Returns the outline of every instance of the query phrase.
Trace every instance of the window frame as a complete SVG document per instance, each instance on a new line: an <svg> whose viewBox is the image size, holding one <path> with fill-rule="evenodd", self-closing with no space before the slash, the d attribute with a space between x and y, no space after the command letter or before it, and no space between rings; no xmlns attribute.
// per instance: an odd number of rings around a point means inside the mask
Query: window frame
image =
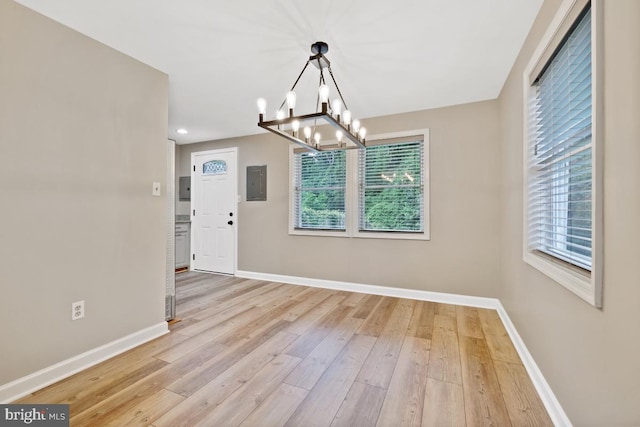
<svg viewBox="0 0 640 427"><path fill-rule="evenodd" d="M367 145L384 145L380 143L385 140L395 140L415 136L422 137L424 165L423 174L424 178L423 193L423 203L424 215L422 232L384 231L359 231L359 150L355 149L347 150L346 163L345 216L345 224L346 230L320 230L295 228L295 188L294 184L295 176L295 151L300 148L292 144L289 151L289 235L359 238L393 239L400 240L430 240L429 173L429 129L414 130L371 135L367 139ZM332 140L326 143L331 144Z"/></svg>
<svg viewBox="0 0 640 427"><path fill-rule="evenodd" d="M429 177L429 129L423 129L414 131L389 133L374 135L368 139L368 146L385 145L382 141L389 140L407 139L406 143L410 141L410 137L415 136L422 137L423 143L423 208L424 212L423 223L423 232L412 231L360 230L360 206L359 171L360 163L358 150L353 150L351 158L352 166L351 168L353 185L353 189L356 193L353 199L349 199L349 203L353 203L350 210L354 213L351 218L350 226L353 237L364 238L396 239L409 240L430 240ZM348 165L347 170L350 170Z"/></svg>
<svg viewBox="0 0 640 427"><path fill-rule="evenodd" d="M348 173L348 152L345 158L345 194L344 198L345 202L345 229L315 228L302 228L296 227L296 204L297 198L296 187L294 183L298 179L295 161L295 145L290 145L290 160L289 169L290 173L289 182L289 200L290 204L289 217L289 234L308 235L339 236L344 236L347 231L349 226L348 209L349 180Z"/></svg>
<svg viewBox="0 0 640 427"><path fill-rule="evenodd" d="M602 249L603 225L602 218L603 206L602 201L603 187L602 183L603 99L602 69L603 65L602 56L603 47L602 10L602 0L564 0L546 32L539 43L523 73L523 243L523 261L552 279L590 304L598 308L602 306ZM535 96L535 87L532 83L577 21L581 12L590 2L591 8L592 126L592 162L591 166L592 178L592 252L590 273L565 261L529 248L529 196L528 192L530 152L530 107Z"/></svg>

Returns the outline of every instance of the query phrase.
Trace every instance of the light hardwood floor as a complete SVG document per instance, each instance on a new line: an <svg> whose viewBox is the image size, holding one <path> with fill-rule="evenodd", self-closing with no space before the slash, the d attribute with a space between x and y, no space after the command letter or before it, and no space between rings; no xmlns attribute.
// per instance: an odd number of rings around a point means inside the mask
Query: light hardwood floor
<svg viewBox="0 0 640 427"><path fill-rule="evenodd" d="M491 310L195 273L184 273L177 275L178 316L182 321L171 326L171 333L25 397L19 403L70 403L71 426L128 426L132 425L175 426L382 426L548 426L552 424L496 312Z"/></svg>

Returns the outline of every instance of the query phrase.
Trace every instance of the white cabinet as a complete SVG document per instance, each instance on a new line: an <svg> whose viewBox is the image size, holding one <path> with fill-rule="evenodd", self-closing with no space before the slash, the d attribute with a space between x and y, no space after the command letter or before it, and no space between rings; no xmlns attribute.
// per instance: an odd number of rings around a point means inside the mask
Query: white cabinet
<svg viewBox="0 0 640 427"><path fill-rule="evenodd" d="M176 223L175 228L175 267L178 268L188 267L190 263L189 261L190 251L190 223Z"/></svg>

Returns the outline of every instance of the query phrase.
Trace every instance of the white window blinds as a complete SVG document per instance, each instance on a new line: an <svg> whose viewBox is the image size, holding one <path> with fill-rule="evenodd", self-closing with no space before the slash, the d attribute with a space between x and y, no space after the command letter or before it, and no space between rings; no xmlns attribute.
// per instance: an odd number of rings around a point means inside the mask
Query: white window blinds
<svg viewBox="0 0 640 427"><path fill-rule="evenodd" d="M539 251L589 271L592 267L592 127L591 9L589 5L583 12L558 49L533 83L531 104L529 109L528 184L528 251Z"/></svg>
<svg viewBox="0 0 640 427"><path fill-rule="evenodd" d="M414 141L374 146L359 150L359 231L369 231L424 232L424 152L422 140Z"/></svg>
<svg viewBox="0 0 640 427"><path fill-rule="evenodd" d="M346 151L327 151L326 152L312 153L307 152L294 154L294 228L299 229L336 230L345 230L345 198L346 176Z"/></svg>

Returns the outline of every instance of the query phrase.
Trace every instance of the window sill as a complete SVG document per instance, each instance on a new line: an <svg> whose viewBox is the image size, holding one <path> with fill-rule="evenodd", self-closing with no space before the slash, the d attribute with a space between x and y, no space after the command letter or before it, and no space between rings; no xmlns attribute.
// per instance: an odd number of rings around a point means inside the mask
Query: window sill
<svg viewBox="0 0 640 427"><path fill-rule="evenodd" d="M405 240L421 240L426 241L430 240L430 235L426 232L405 232L383 231L357 231L351 236L355 238L374 239L382 239Z"/></svg>
<svg viewBox="0 0 640 427"><path fill-rule="evenodd" d="M356 232L352 234L349 233L345 230L323 230L301 229L290 229L288 234L291 235L306 236L329 237L354 238L373 239L411 240L419 240L426 241L430 240L429 234L425 232L418 233L412 232L378 232L374 231L368 232Z"/></svg>
<svg viewBox="0 0 640 427"><path fill-rule="evenodd" d="M330 237L350 237L346 231L347 230L326 230L316 229L318 230L310 229L296 229L294 228L289 230L289 235L309 236Z"/></svg>

